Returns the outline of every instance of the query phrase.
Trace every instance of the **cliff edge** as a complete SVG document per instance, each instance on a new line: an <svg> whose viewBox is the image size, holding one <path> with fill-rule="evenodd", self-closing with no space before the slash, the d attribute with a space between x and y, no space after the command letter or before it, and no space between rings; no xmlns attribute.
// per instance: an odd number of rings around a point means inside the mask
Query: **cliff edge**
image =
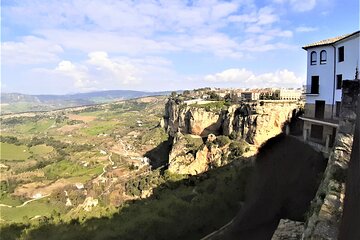
<svg viewBox="0 0 360 240"><path fill-rule="evenodd" d="M301 111L303 106L301 102L295 101L259 101L251 103L228 104L222 101L214 101L198 102L189 104L185 101L181 101L170 97L165 107L165 113L162 125L173 139L173 144L169 159L169 171L184 174L190 174L195 175L203 172L213 167L221 166L239 157L249 157L255 155L259 147L269 139L283 132L286 127L297 114Z"/></svg>

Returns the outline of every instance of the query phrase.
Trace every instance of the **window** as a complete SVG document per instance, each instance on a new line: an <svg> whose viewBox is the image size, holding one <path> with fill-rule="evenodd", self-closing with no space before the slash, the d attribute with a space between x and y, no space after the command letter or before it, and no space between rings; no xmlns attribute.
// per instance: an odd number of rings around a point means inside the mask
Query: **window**
<svg viewBox="0 0 360 240"><path fill-rule="evenodd" d="M342 74L338 74L340 75L336 75L336 89L341 89L342 87Z"/></svg>
<svg viewBox="0 0 360 240"><path fill-rule="evenodd" d="M311 79L311 86L310 93L313 94L319 94L319 76L312 76Z"/></svg>
<svg viewBox="0 0 360 240"><path fill-rule="evenodd" d="M341 102L340 101L336 101L336 111L335 116L338 117L340 116L341 104Z"/></svg>
<svg viewBox="0 0 360 240"><path fill-rule="evenodd" d="M311 127L311 138L319 140L322 140L323 138L323 127L322 125L318 125L312 124Z"/></svg>
<svg viewBox="0 0 360 240"><path fill-rule="evenodd" d="M320 64L326 64L327 58L327 52L324 50L323 49L320 53Z"/></svg>
<svg viewBox="0 0 360 240"><path fill-rule="evenodd" d="M316 65L317 61L317 53L314 51L312 51L311 54L310 59L311 57L311 65Z"/></svg>
<svg viewBox="0 0 360 240"><path fill-rule="evenodd" d="M343 62L344 60L344 46L340 47L338 49L338 62Z"/></svg>

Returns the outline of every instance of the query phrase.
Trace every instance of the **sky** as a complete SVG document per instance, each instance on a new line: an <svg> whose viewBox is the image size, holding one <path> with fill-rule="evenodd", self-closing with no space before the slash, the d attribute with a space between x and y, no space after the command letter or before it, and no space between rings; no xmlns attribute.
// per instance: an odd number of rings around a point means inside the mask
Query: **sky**
<svg viewBox="0 0 360 240"><path fill-rule="evenodd" d="M31 94L63 94L107 90L126 89L148 91L191 89L203 87L240 88L273 87L299 87L304 84L306 75L306 52L301 47L312 42L353 32L359 30L359 0L237 0L231 1L209 0L196 1L154 0L1 0L1 91Z"/></svg>

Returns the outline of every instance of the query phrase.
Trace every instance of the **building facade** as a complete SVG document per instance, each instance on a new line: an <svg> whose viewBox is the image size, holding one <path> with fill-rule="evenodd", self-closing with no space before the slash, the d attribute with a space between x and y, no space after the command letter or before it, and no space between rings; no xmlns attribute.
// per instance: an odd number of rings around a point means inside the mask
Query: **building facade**
<svg viewBox="0 0 360 240"><path fill-rule="evenodd" d="M341 106L342 84L342 80L353 80L359 67L359 38L360 30L353 33L337 37L324 40L304 46L303 49L307 51L307 82L305 88L306 101L304 117L300 118L304 120L304 126L303 130L304 140L309 140L326 146L326 148L331 147L335 138Z"/></svg>
<svg viewBox="0 0 360 240"><path fill-rule="evenodd" d="M302 90L300 89L280 89L279 88L278 93L279 100L292 100L292 101L296 100L300 100L302 96Z"/></svg>

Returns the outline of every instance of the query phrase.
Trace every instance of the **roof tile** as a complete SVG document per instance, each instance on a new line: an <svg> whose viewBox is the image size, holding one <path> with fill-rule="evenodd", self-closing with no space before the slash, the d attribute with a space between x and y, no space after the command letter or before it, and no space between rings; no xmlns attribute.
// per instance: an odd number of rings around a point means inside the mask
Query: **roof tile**
<svg viewBox="0 0 360 240"><path fill-rule="evenodd" d="M347 38L360 32L360 31L357 31L352 33L343 35L336 37L331 38L323 40L310 44L304 46L303 49L307 49L313 47L319 46L328 45L332 44Z"/></svg>

